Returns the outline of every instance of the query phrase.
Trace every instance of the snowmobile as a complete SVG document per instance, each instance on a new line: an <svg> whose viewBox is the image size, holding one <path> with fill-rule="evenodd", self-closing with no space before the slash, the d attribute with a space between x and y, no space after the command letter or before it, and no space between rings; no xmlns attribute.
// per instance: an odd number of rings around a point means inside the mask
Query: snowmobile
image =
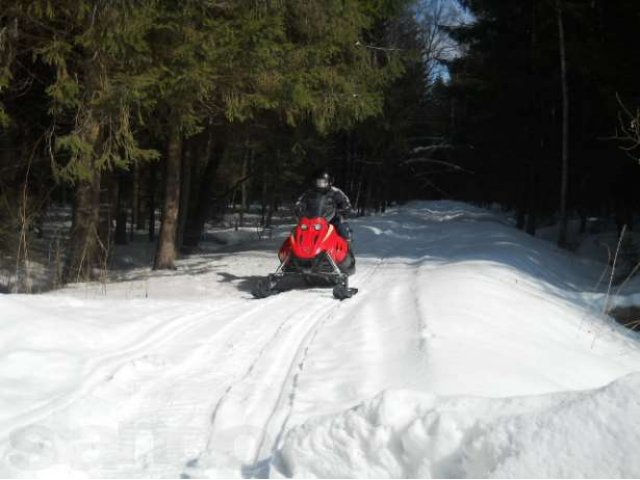
<svg viewBox="0 0 640 480"><path fill-rule="evenodd" d="M348 287L348 277L355 272L355 257L348 241L339 234L335 226L330 223L335 214L335 209L325 201L324 195L320 194L307 200L304 211L299 212L299 221L288 238L282 244L278 254L281 263L275 272L258 281L251 293L256 298L264 298L284 290L282 286L285 279L296 278L302 279L308 286L333 286L333 296L340 300L352 297L359 290Z"/></svg>

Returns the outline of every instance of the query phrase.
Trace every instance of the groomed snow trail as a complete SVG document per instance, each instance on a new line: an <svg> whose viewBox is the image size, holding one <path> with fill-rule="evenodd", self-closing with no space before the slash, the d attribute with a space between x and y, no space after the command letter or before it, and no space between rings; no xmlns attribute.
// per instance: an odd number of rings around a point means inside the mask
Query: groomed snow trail
<svg viewBox="0 0 640 480"><path fill-rule="evenodd" d="M189 280L168 277L159 281L164 301L152 302L125 299L128 321L114 319L115 328L124 323L123 332L116 333L109 346L81 353L85 360L75 382L54 397L30 404L27 408L12 412L1 426L5 437L7 475L16 476L58 472L62 468L65 474L87 471L91 476L106 477L136 476L169 477L187 476L209 464L213 470L204 472L215 476L266 475L270 454L285 427L295 395L296 383L310 345L326 322L345 315L358 301L358 297L342 303L333 299L330 289L310 289L289 292L258 301L234 287L232 300L225 299L229 292L219 292L216 299L169 299L163 281L182 285L176 289L182 295ZM69 306L78 307L78 313L91 316L94 309L105 314L114 311L100 296L102 287L85 287L77 299L60 294L40 297L24 306L19 299L14 310L21 318L36 318L59 307L58 319L75 312ZM370 280L383 260L364 260L355 279ZM128 296L140 287L125 284L111 288L113 297ZM75 334L78 342L91 347L93 331L85 336ZM137 317L143 319L144 327L129 331L130 322ZM82 320L76 317L67 327L71 330L80 325ZM47 351L33 353L47 361ZM260 273L267 273L274 265L267 265ZM96 317L91 323L100 324Z"/></svg>
<svg viewBox="0 0 640 480"><path fill-rule="evenodd" d="M248 294L255 277L268 274L278 264L274 253L282 238L183 260L179 272L160 276L137 271L124 281L104 286L86 285L36 297L2 295L0 326L0 477L66 476L175 478L296 476L385 476L453 474L483 476L492 459L476 453L473 469L438 456L425 441L408 440L395 428L410 421L412 411L423 424L434 421L425 404L456 410L459 404L469 404L493 422L504 406L490 399L499 396L514 416L535 410L526 400L508 404L508 398L534 394L546 399L541 404L553 404L552 396L601 386L640 369L639 338L616 327L596 310L603 295L593 290L602 266L578 260L550 245L522 234L488 211L453 202L414 203L385 215L354 221L358 270L351 282L361 293L341 303L332 298L331 289L299 289L257 301ZM443 442L437 449L453 458L467 458L453 438L468 438L481 431L473 418L454 416L450 429L439 423ZM399 454L399 444L413 446L410 455ZM466 400L467 395L486 397L488 403ZM421 454L439 458L437 463L424 463ZM392 410L404 420L380 412L379 408ZM461 401L437 400L442 395Z"/></svg>

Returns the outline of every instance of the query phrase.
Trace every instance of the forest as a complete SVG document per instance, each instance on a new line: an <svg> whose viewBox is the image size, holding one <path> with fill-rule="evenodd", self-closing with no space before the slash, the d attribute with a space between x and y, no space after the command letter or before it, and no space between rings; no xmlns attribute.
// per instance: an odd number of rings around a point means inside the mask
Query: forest
<svg viewBox="0 0 640 480"><path fill-rule="evenodd" d="M0 270L21 276L33 261L47 262L55 270L53 285L95 279L109 269L113 244L145 241L156 246L152 269L174 269L176 258L199 247L208 223L232 211L242 226L251 207L258 209L257 229L268 229L276 212L287 209L306 186L311 170L328 167L359 215L384 211L388 206L414 199L455 199L483 205L495 204L514 212L518 227L535 236L537 226L559 223L558 245L569 248L565 230L569 219L609 218L631 230L640 205L640 114L640 60L633 46L640 22L640 6L636 0L234 0L2 0L0 20ZM42 242L44 221L56 207L69 207L71 224Z"/></svg>

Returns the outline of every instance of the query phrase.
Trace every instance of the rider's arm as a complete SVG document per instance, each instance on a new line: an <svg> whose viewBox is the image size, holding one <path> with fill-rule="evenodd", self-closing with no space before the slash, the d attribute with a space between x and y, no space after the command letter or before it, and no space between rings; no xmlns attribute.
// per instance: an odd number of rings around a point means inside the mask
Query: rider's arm
<svg viewBox="0 0 640 480"><path fill-rule="evenodd" d="M297 217L300 217L304 209L305 203L306 192L299 197L294 206L294 212Z"/></svg>
<svg viewBox="0 0 640 480"><path fill-rule="evenodd" d="M344 192L338 188L334 187L334 195L336 207L337 211L342 215L348 214L352 208L350 200Z"/></svg>

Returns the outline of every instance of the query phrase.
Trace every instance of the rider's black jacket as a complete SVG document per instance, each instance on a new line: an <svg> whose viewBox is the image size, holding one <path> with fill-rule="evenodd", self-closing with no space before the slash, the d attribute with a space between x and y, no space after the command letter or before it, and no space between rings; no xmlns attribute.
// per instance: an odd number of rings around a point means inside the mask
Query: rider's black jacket
<svg viewBox="0 0 640 480"><path fill-rule="evenodd" d="M352 208L350 201L346 194L338 188L332 186L325 192L314 188L308 190L302 194L295 204L295 212L300 217L307 209L307 202L315 201L318 195L323 195L327 213L327 220L335 222L341 222L343 218Z"/></svg>

